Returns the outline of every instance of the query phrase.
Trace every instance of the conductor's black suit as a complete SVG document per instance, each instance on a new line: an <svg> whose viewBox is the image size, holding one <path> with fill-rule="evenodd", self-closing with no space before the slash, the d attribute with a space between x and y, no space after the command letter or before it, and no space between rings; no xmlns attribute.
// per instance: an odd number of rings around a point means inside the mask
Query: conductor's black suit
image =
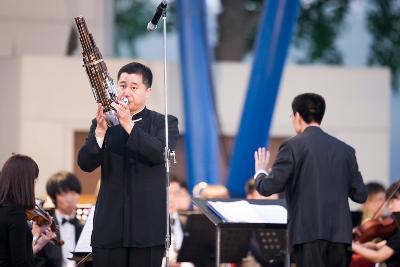
<svg viewBox="0 0 400 267"><path fill-rule="evenodd" d="M297 259L297 266L304 266L303 262L308 262L307 267L318 266L346 266L352 237L352 228L351 215L348 202L349 196L354 202L363 203L367 197L366 189L361 175L359 171L354 149L343 142L327 134L320 127L309 126L302 133L288 140L281 145L279 152L269 175L262 173L256 176L256 188L261 194L266 195L285 191L288 208L288 220L289 242L294 248L295 255ZM322 254L326 255L322 260L317 257ZM311 260L315 265L310 264ZM303 257L311 257L307 259Z"/></svg>

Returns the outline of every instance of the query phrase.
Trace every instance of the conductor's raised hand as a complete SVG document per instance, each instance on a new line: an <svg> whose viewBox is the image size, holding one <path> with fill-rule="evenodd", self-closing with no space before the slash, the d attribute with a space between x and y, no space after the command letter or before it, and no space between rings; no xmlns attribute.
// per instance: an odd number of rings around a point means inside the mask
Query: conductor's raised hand
<svg viewBox="0 0 400 267"><path fill-rule="evenodd" d="M105 114L104 113L104 109L102 105L100 104L98 104L98 106L96 114L96 118L97 126L95 132L96 137L104 137L108 127Z"/></svg>
<svg viewBox="0 0 400 267"><path fill-rule="evenodd" d="M270 151L263 147L261 149L261 147L257 149L254 154L255 164L255 172L257 172L261 170L267 171L268 166L270 158Z"/></svg>

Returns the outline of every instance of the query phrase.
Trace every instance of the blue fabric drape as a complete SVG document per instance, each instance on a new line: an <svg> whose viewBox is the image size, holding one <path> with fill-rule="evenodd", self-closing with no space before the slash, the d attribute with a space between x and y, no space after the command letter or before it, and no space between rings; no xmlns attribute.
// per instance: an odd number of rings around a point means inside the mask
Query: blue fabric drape
<svg viewBox="0 0 400 267"><path fill-rule="evenodd" d="M187 162L186 166L187 170L187 179L190 189L195 184L202 181L212 184L218 183L220 176L220 162L217 121L214 103L212 87L212 82L210 70L210 53L207 40L206 32L206 6L203 0L190 1L184 0L177 0L177 7L181 71L181 75L183 92L185 123L185 150Z"/></svg>
<svg viewBox="0 0 400 267"><path fill-rule="evenodd" d="M399 163L400 153L400 138L399 140L400 132L400 93L397 93L392 90L391 94L390 121L390 179L390 183L396 182L396 181L400 180L400 167Z"/></svg>
<svg viewBox="0 0 400 267"><path fill-rule="evenodd" d="M254 152L258 147L267 145L270 127L283 68L290 43L293 30L297 17L299 6L299 0L281 0L277 1L266 1L260 23L259 27L250 79L245 104L243 110L240 126L236 139L230 163L228 178L228 187L232 197L240 197L244 195L244 187L245 183L254 173Z"/></svg>

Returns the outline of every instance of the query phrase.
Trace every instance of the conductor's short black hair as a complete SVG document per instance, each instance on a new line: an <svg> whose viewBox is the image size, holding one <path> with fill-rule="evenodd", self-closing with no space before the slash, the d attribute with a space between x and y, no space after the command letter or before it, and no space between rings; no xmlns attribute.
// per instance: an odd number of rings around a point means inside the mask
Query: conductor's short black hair
<svg viewBox="0 0 400 267"><path fill-rule="evenodd" d="M73 191L79 194L81 194L81 185L77 177L73 174L69 172L64 171L60 171L52 175L48 180L46 186L47 193L50 197L57 208L56 196L60 193L65 192Z"/></svg>
<svg viewBox="0 0 400 267"><path fill-rule="evenodd" d="M137 62L132 62L125 65L119 70L117 77L118 81L122 73L133 74L139 74L142 76L142 80L148 89L152 86L153 76L152 72L149 67Z"/></svg>
<svg viewBox="0 0 400 267"><path fill-rule="evenodd" d="M323 97L317 94L313 93L306 93L296 96L293 101L292 104L293 115L298 112L302 118L306 123L316 122L316 123L320 124L323 118L325 111L326 106L325 101Z"/></svg>

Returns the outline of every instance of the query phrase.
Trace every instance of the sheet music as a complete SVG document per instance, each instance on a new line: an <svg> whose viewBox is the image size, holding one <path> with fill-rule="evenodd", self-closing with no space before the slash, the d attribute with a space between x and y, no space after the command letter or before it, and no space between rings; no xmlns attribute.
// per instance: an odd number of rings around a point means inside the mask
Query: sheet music
<svg viewBox="0 0 400 267"><path fill-rule="evenodd" d="M283 206L277 205L260 205L252 204L248 203L252 206L252 208L257 214L257 215L263 223L267 223L286 224L287 222L287 211Z"/></svg>
<svg viewBox="0 0 400 267"><path fill-rule="evenodd" d="M83 253L92 252L91 242L91 238L93 227L93 220L95 208L94 204L90 210L90 212L83 228L80 236L76 246L74 252L81 252Z"/></svg>
<svg viewBox="0 0 400 267"><path fill-rule="evenodd" d="M287 210L283 206L277 205L260 205L252 204L245 200L241 200L239 201L228 202L216 201L208 201L207 204L220 218L227 222L234 222L257 223L266 223L287 224Z"/></svg>

